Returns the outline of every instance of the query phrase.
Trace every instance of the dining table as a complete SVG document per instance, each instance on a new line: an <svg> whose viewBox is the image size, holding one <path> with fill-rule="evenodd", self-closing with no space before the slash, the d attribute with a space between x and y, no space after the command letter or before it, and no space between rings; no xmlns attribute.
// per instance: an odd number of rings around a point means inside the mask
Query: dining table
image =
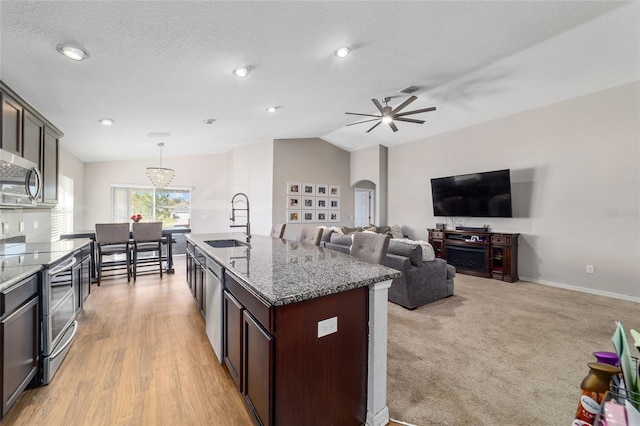
<svg viewBox="0 0 640 426"><path fill-rule="evenodd" d="M172 247L174 240L173 236L176 234L186 234L191 233L191 229L189 227L181 226L176 226L172 227L166 227L162 229L162 235L166 240L167 251L166 260L166 267L165 272L172 275L175 271L173 265L173 252ZM93 230L82 230L65 233L60 236L60 239L88 238L92 240L93 249L95 254L95 229ZM92 270L92 276L95 277L95 266L91 268Z"/></svg>

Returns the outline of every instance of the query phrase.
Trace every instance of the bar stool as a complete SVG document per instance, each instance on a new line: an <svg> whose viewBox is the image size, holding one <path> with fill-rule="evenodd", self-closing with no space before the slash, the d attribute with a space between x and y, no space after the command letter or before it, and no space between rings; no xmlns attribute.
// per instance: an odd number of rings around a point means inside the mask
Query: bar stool
<svg viewBox="0 0 640 426"><path fill-rule="evenodd" d="M161 279L163 274L162 267L162 222L139 222L132 224L133 244L133 258L132 265L134 282L137 277L137 269L139 264L158 263ZM143 252L148 252L152 253L157 252L157 256L145 257L139 260L138 254Z"/></svg>
<svg viewBox="0 0 640 426"><path fill-rule="evenodd" d="M131 273L130 264L131 264L129 235L130 237L129 223L108 223L104 224L95 224L97 253L97 282L99 286L104 272L119 269L126 267L127 280L130 281ZM103 262L103 256L112 256L124 253L125 257L125 261L112 260L106 263ZM112 274L108 276L114 276L118 274Z"/></svg>

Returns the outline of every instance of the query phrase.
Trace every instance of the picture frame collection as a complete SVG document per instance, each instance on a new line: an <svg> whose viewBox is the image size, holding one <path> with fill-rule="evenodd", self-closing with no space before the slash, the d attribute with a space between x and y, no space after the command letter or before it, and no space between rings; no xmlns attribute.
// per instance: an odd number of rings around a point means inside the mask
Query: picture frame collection
<svg viewBox="0 0 640 426"><path fill-rule="evenodd" d="M286 200L287 218L286 223L310 223L333 222L340 222L340 185L319 184L300 182L287 182Z"/></svg>

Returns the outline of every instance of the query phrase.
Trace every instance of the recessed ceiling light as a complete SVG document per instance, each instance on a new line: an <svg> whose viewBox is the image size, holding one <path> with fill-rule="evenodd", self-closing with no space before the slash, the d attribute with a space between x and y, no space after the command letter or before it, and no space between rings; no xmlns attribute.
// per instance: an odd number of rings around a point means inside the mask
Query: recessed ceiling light
<svg viewBox="0 0 640 426"><path fill-rule="evenodd" d="M341 58L348 56L351 50L347 47L343 47L338 49L334 52L334 55Z"/></svg>
<svg viewBox="0 0 640 426"><path fill-rule="evenodd" d="M206 119L202 121L204 122L202 123L208 124L212 124L217 120L213 119Z"/></svg>
<svg viewBox="0 0 640 426"><path fill-rule="evenodd" d="M61 44L56 47L57 51L66 57L73 60L77 61L81 61L88 58L91 55L85 50L76 46L65 44Z"/></svg>
<svg viewBox="0 0 640 426"><path fill-rule="evenodd" d="M249 69L245 67L241 68L238 68L233 71L234 75L244 78L245 77L250 73L250 69Z"/></svg>
<svg viewBox="0 0 640 426"><path fill-rule="evenodd" d="M271 106L273 107L268 107L266 110L271 113L275 112L278 108L279 107Z"/></svg>
<svg viewBox="0 0 640 426"><path fill-rule="evenodd" d="M115 122L115 120L111 119L102 119L98 120L99 123L106 126L110 126L114 124Z"/></svg>

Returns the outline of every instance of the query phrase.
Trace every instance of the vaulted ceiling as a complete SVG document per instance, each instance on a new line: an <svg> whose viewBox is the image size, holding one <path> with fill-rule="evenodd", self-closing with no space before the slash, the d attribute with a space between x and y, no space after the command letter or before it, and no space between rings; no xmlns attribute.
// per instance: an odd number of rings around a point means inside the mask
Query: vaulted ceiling
<svg viewBox="0 0 640 426"><path fill-rule="evenodd" d="M575 29L630 4L623 2L566 1L505 1L347 2L313 1L283 2L141 1L1 1L0 6L0 78L64 132L63 147L85 162L155 157L157 142L165 142L165 156L226 152L235 146L282 138L320 137L351 151L378 144L391 146L535 106L513 96L510 91L525 73L530 78L553 78L527 61L541 56L545 45ZM392 107L408 97L399 91L409 85L418 86L417 99L409 109L437 106L437 111L411 117L427 120L426 124L400 123L396 134L383 124L367 134L368 124L344 127L355 120L344 112L377 113L371 99L390 96ZM91 57L81 62L69 60L55 50L60 43L73 43L87 50ZM245 79L232 75L233 69L247 66L252 70ZM352 50L347 58L338 58L333 52L344 45ZM114 118L115 124L108 127L97 123L102 118ZM562 67L563 57L548 61L550 67ZM169 137L151 138L148 133L169 132ZM511 99L507 104L491 101L495 96ZM553 102L555 97L547 95L542 102ZM265 110L270 106L279 107L272 114ZM541 92L539 87L529 87L531 93ZM209 118L217 120L211 125L202 122Z"/></svg>

